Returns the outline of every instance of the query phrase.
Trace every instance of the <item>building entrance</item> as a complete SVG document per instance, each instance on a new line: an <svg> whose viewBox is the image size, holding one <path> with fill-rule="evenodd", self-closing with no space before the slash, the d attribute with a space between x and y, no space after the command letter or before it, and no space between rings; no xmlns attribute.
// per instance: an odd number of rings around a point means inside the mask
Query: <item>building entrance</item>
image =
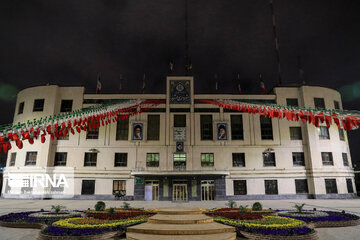
<svg viewBox="0 0 360 240"><path fill-rule="evenodd" d="M188 200L187 187L187 181L185 180L174 180L173 183L173 201L186 201Z"/></svg>
<svg viewBox="0 0 360 240"><path fill-rule="evenodd" d="M201 183L201 200L204 201L208 201L215 200L215 187L214 180L202 180Z"/></svg>
<svg viewBox="0 0 360 240"><path fill-rule="evenodd" d="M157 180L149 180L145 181L145 200L148 201L154 201L159 200L159 181Z"/></svg>

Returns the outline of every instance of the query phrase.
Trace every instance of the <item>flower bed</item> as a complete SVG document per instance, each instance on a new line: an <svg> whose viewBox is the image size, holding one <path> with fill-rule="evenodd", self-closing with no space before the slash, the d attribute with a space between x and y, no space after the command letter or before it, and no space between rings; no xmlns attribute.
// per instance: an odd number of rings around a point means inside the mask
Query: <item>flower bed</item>
<svg viewBox="0 0 360 240"><path fill-rule="evenodd" d="M255 220L234 220L223 218L215 218L215 221L234 226L248 228L291 228L304 226L306 224L302 221L290 218L271 216L265 216L264 218Z"/></svg>
<svg viewBox="0 0 360 240"><path fill-rule="evenodd" d="M40 219L55 219L57 220L67 218L80 217L81 215L81 213L79 212L62 212L58 213L45 211L43 212L38 212L30 214L29 217Z"/></svg>
<svg viewBox="0 0 360 240"><path fill-rule="evenodd" d="M152 213L151 213L143 211L128 211L124 212L115 212L115 214L110 214L108 211L107 213L93 214L92 217L98 219L107 219L111 220L122 219L127 219L136 217L141 216L151 216L154 214Z"/></svg>
<svg viewBox="0 0 360 240"><path fill-rule="evenodd" d="M230 212L223 211L219 212L210 212L206 213L206 215L216 217L222 217L227 219L242 220L252 220L259 219L263 218L263 216L259 214L253 214L247 213L243 214L239 212Z"/></svg>
<svg viewBox="0 0 360 240"><path fill-rule="evenodd" d="M308 217L312 218L317 217L325 217L329 215L327 212L321 211L303 211L300 213L301 212L287 211L281 211L277 213L279 216L292 217Z"/></svg>
<svg viewBox="0 0 360 240"><path fill-rule="evenodd" d="M239 212L240 210L240 208L216 208L214 209L203 211L206 214L210 213L208 214L214 213L214 215L216 215L215 213L232 212ZM271 215L276 213L276 211L271 209L262 209L264 210L255 211L250 208L246 208L245 212L249 214L254 214L267 215Z"/></svg>
<svg viewBox="0 0 360 240"><path fill-rule="evenodd" d="M28 211L30 212L25 212L11 213L4 215L0 216L0 221L4 222L19 223L41 223L42 221L43 220L39 219L32 217L28 216L35 213L39 213L41 211Z"/></svg>

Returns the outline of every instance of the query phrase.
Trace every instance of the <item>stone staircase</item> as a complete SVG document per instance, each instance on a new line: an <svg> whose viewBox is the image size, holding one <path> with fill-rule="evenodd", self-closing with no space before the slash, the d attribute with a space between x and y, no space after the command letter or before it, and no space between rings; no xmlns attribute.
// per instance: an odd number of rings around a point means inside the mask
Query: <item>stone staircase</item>
<svg viewBox="0 0 360 240"><path fill-rule="evenodd" d="M235 228L214 222L212 218L201 213L200 209L196 208L163 208L158 210L157 214L149 218L148 222L127 228L126 239L129 240L178 240L182 239L191 240L236 240L236 235Z"/></svg>

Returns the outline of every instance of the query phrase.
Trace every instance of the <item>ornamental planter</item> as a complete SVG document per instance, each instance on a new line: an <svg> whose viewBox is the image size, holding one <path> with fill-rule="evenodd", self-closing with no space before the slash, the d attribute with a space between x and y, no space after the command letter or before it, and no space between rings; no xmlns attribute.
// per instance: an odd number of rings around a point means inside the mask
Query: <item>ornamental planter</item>
<svg viewBox="0 0 360 240"><path fill-rule="evenodd" d="M97 240L108 239L112 239L117 236L120 236L125 233L121 231L122 232L113 231L115 232L108 232L100 234L92 235L74 236L54 236L45 234L41 232L39 233L38 240Z"/></svg>
<svg viewBox="0 0 360 240"><path fill-rule="evenodd" d="M17 228L29 228L38 229L42 229L46 227L48 227L44 224L38 223L24 223L10 222L6 222L0 221L0 226L4 227Z"/></svg>
<svg viewBox="0 0 360 240"><path fill-rule="evenodd" d="M304 235L283 236L277 235L267 235L252 233L242 231L238 231L239 235L241 235L249 239L258 240L317 240L318 238L317 232L315 231L312 233Z"/></svg>
<svg viewBox="0 0 360 240"><path fill-rule="evenodd" d="M308 224L309 227L312 228L323 228L338 227L342 227L355 226L360 225L360 219L356 220L342 221L331 221L313 222Z"/></svg>

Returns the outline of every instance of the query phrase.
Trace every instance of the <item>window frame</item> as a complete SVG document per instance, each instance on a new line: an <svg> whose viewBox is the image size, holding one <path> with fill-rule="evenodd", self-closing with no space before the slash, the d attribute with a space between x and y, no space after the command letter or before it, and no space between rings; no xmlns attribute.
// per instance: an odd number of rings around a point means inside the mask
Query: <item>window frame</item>
<svg viewBox="0 0 360 240"><path fill-rule="evenodd" d="M54 166L66 166L67 162L67 152L55 152L54 162ZM57 159L57 156L60 156L63 155L62 158L66 158L64 159ZM58 164L60 163L66 163L64 164ZM56 161L59 160L58 162Z"/></svg>
<svg viewBox="0 0 360 240"><path fill-rule="evenodd" d="M292 152L293 166L296 167L300 166L302 167L306 166L305 159L305 157L304 152ZM298 160L298 157L302 158L301 159L301 161ZM302 163L304 164L301 164Z"/></svg>
<svg viewBox="0 0 360 240"><path fill-rule="evenodd" d="M276 167L276 159L275 152L264 152L262 153L263 159L263 167ZM269 159L264 159L269 157L272 156L274 157L272 157L273 159L273 164L270 165L269 163Z"/></svg>
<svg viewBox="0 0 360 240"><path fill-rule="evenodd" d="M129 138L129 120L128 118L123 120L117 121L116 126L116 133L115 140L118 141L127 141Z"/></svg>
<svg viewBox="0 0 360 240"><path fill-rule="evenodd" d="M61 113L68 112L72 112L73 106L73 100L71 99L62 99L61 102L60 111ZM71 106L69 109L70 104ZM70 103L71 101L71 105Z"/></svg>
<svg viewBox="0 0 360 240"><path fill-rule="evenodd" d="M325 100L324 98L314 98L314 107L317 109L326 109Z"/></svg>
<svg viewBox="0 0 360 240"><path fill-rule="evenodd" d="M44 111L45 99L34 99L33 108L33 112L42 112ZM37 106L35 105L39 104L42 106Z"/></svg>
<svg viewBox="0 0 360 240"><path fill-rule="evenodd" d="M332 152L321 152L321 157L323 166L334 166L334 161L333 157ZM328 161L324 161L324 159L326 156L327 155L329 156L329 160Z"/></svg>
<svg viewBox="0 0 360 240"><path fill-rule="evenodd" d="M303 140L302 135L302 128L299 126L291 126L289 127L290 135L290 140ZM297 135L297 133L300 133L300 135Z"/></svg>
<svg viewBox="0 0 360 240"><path fill-rule="evenodd" d="M308 184L307 179L295 179L295 186L296 194L308 194L309 192ZM303 190L299 188L303 186L300 185L302 184L304 183L305 189ZM301 184L299 184L300 182Z"/></svg>
<svg viewBox="0 0 360 240"><path fill-rule="evenodd" d="M200 117L200 137L201 141L209 141L213 140L213 116L210 114L201 114ZM205 119L208 118L210 119Z"/></svg>
<svg viewBox="0 0 360 240"><path fill-rule="evenodd" d="M98 156L97 152L93 153L95 152L85 152L84 157L84 165L82 166L87 167L96 167L97 165L97 154ZM87 159L87 157L88 155L90 159ZM95 160L93 159L94 157L95 159Z"/></svg>
<svg viewBox="0 0 360 240"><path fill-rule="evenodd" d="M160 154L158 153L147 153L146 156L146 167L159 167L160 163L159 165L160 159Z"/></svg>
<svg viewBox="0 0 360 240"><path fill-rule="evenodd" d="M232 167L246 167L245 153L243 152L233 152L232 155ZM235 164L236 163L238 164Z"/></svg>
<svg viewBox="0 0 360 240"><path fill-rule="evenodd" d="M343 166L349 167L349 163L348 154L343 152L342 154Z"/></svg>
<svg viewBox="0 0 360 240"><path fill-rule="evenodd" d="M245 180L233 180L233 185L234 195L236 196L243 195L247 195L247 181ZM241 187L244 187L242 190ZM240 188L236 188L238 187L240 186Z"/></svg>
<svg viewBox="0 0 360 240"><path fill-rule="evenodd" d="M8 166L10 167L15 166L16 162L16 157L17 153L16 152L12 152L10 155L9 164Z"/></svg>
<svg viewBox="0 0 360 240"><path fill-rule="evenodd" d="M91 128L91 131L89 126L87 126L86 135L86 140L95 140L99 139L99 131L100 127L97 127L99 122L96 120L94 120L94 124L93 123L92 125L90 120L89 123L90 126L90 124L91 124ZM97 125L96 126L94 129L93 126L93 125Z"/></svg>
<svg viewBox="0 0 360 240"><path fill-rule="evenodd" d="M265 190L265 195L276 195L280 194L278 192L278 181L276 180L264 180ZM277 186L274 189L270 188L266 188L270 186L269 184L271 183L277 183L273 186ZM275 190L273 193L272 190Z"/></svg>
<svg viewBox="0 0 360 240"><path fill-rule="evenodd" d="M261 140L274 140L272 121L272 119L261 115L260 118L260 124L261 136ZM271 135L270 133L271 131Z"/></svg>
<svg viewBox="0 0 360 240"><path fill-rule="evenodd" d="M341 141L345 141L345 130L341 128L342 129L338 129L339 135L339 140Z"/></svg>
<svg viewBox="0 0 360 240"><path fill-rule="evenodd" d="M114 167L127 167L128 159L128 153L122 152L116 152L114 156ZM117 159L118 156L121 159Z"/></svg>
<svg viewBox="0 0 360 240"><path fill-rule="evenodd" d="M19 103L18 109L18 113L16 114L20 115L18 114L23 114L24 110L24 108L25 102L23 101Z"/></svg>
<svg viewBox="0 0 360 240"><path fill-rule="evenodd" d="M231 114L230 116L231 134L231 139L234 140L244 140L243 120L243 116L240 114ZM236 122L235 118L239 118L240 121Z"/></svg>
<svg viewBox="0 0 360 240"><path fill-rule="evenodd" d="M338 190L337 183L336 179L324 179L325 181L326 194L338 194ZM330 187L334 187L335 185L335 189L327 188ZM329 186L332 185L334 186ZM333 184L334 183L336 184Z"/></svg>
<svg viewBox="0 0 360 240"><path fill-rule="evenodd" d="M123 193L124 196L126 196L126 180L120 180L117 179L113 180L113 195L114 195L119 192ZM117 185L117 189L115 189L115 185ZM118 184L115 184L116 183Z"/></svg>
<svg viewBox="0 0 360 240"><path fill-rule="evenodd" d="M353 182L351 178L346 178L346 180L347 190L349 194L352 193L354 193L354 189Z"/></svg>
<svg viewBox="0 0 360 240"><path fill-rule="evenodd" d="M36 166L37 158L37 153L39 152L35 151L28 151L30 152L26 152L25 166ZM28 159L32 156L29 155L35 155L35 160L33 159Z"/></svg>
<svg viewBox="0 0 360 240"><path fill-rule="evenodd" d="M93 180L83 179L82 182L81 195L94 195L95 193L95 188L96 184L95 180ZM91 185L92 189L89 189L93 191L88 191L88 189L84 189L84 184L85 182L89 183L93 183ZM87 192L85 194L85 190L89 192Z"/></svg>
<svg viewBox="0 0 360 240"><path fill-rule="evenodd" d="M322 140L330 140L330 134L329 129L325 126L320 126L318 127L319 139Z"/></svg>
<svg viewBox="0 0 360 240"><path fill-rule="evenodd" d="M147 140L150 141L159 141L160 139L160 114L148 114L147 117Z"/></svg>
<svg viewBox="0 0 360 240"><path fill-rule="evenodd" d="M174 114L173 117L174 125L173 123L174 127L186 127L186 122L187 118L186 114ZM177 118L179 119L176 119ZM184 119L181 119L182 118Z"/></svg>
<svg viewBox="0 0 360 240"><path fill-rule="evenodd" d="M176 169L186 169L186 164L187 158L186 153L174 153L173 156L173 168ZM183 158L184 160L184 161L182 160Z"/></svg>
<svg viewBox="0 0 360 240"><path fill-rule="evenodd" d="M289 106L298 107L299 106L298 99L299 98L286 98L286 105ZM291 101L297 102L295 103L297 104L292 104Z"/></svg>
<svg viewBox="0 0 360 240"><path fill-rule="evenodd" d="M201 153L200 157L201 159L201 167L214 167L214 153Z"/></svg>

